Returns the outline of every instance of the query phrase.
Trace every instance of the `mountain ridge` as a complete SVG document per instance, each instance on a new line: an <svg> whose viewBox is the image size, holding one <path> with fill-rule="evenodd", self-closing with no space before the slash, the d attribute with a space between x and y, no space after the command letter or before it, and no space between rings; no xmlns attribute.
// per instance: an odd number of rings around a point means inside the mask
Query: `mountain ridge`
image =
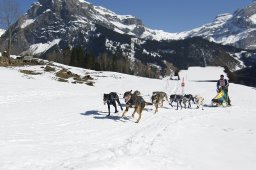
<svg viewBox="0 0 256 170"><path fill-rule="evenodd" d="M157 30L152 30L144 26L143 22L139 19L130 15L119 15L103 7L93 5L81 0L40 0L31 6L29 10L12 26L14 35L12 40L13 42L13 53L17 54L37 56L46 59L50 58L55 61L64 62L69 65L71 61L72 48L81 48L86 54L90 54L98 58L105 53L109 56L119 56L128 57L130 62L138 61L142 63L147 67L147 65L156 66L164 70L169 63L178 69L183 69L193 65L202 66L209 65L218 66L216 65L226 66L231 70L236 70L244 67L243 61L239 58L244 58L245 54L240 52L244 50L226 47L204 40L195 34L191 36L187 33L172 34ZM221 25L227 20L229 20L230 14L217 16L215 23ZM1 46L0 50L3 50L7 45L5 40L9 38L4 34L0 39ZM177 38L177 37L186 35L187 39ZM249 51L247 58L255 54Z"/></svg>
<svg viewBox="0 0 256 170"><path fill-rule="evenodd" d="M239 48L248 49L256 49L256 39L255 35L256 31L256 0L249 5L245 8L236 10L233 14L224 14L224 20L223 18L219 21L219 17L217 16L215 20L213 22L209 23L190 31L186 32L187 36L185 37L190 37L199 36L214 42L226 45L231 45ZM223 15L218 15L221 16Z"/></svg>

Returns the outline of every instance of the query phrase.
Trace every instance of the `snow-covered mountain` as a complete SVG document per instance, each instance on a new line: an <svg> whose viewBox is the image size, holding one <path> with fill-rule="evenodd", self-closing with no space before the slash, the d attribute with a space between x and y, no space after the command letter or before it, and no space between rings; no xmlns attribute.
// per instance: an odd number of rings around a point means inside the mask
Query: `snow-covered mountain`
<svg viewBox="0 0 256 170"><path fill-rule="evenodd" d="M130 15L119 15L105 8L99 6L95 6L83 0L40 0L31 5L30 9L13 25L12 47L12 53L26 55L35 55L44 58L68 64L71 64L71 57L72 49L79 47L86 53L97 57L103 54L108 54L112 56L120 56L129 58L130 62L138 61L145 65L153 65L163 73L168 63L178 69L183 69L189 66L226 66L231 70L237 70L249 64L244 64L242 59L254 56L252 52L247 53L235 48L219 45L213 42L209 42L200 37L192 38L197 35L191 32L177 33L168 33L163 31L150 29L144 26L141 20ZM6 49L7 45L8 34L3 34L0 40L1 45L0 50ZM219 26L224 24L228 20L229 16L221 16L216 19L215 24Z"/></svg>
<svg viewBox="0 0 256 170"><path fill-rule="evenodd" d="M151 39L160 41L163 40L178 40L185 39L191 37L202 37L214 42L226 45L232 45L239 48L248 49L256 49L256 0L248 6L243 9L239 9L232 14L227 13L218 15L213 22L192 30L178 33L170 33L160 30L153 30L144 26L141 21L135 24L126 26L126 22L116 22L116 20L110 20L115 27L115 31L128 34L133 35L140 38ZM120 16L111 11L101 7L95 7L99 12L109 20L108 15L112 16L114 18L122 18L125 16ZM136 20L133 16L127 16L132 18Z"/></svg>
<svg viewBox="0 0 256 170"><path fill-rule="evenodd" d="M256 99L256 91L252 88L235 84L230 84L229 88L232 106L215 108L207 107L203 110L199 109L192 102L192 109L176 110L165 101L157 114L154 114L154 106L147 105L143 111L141 120L139 124L134 123L138 117L137 113L132 119L133 108L130 108L125 117L121 118L122 112L120 108L118 113L114 113L114 109L111 105L111 115L107 118L108 110L102 101L103 93L108 93L114 91L119 94L121 104L124 104L123 93L129 90L139 90L145 100L149 102L153 91L165 91L170 95L175 91L180 94L179 81L150 79L112 72L99 72L52 63L49 65L57 70L64 68L80 76L89 75L94 78L95 84L91 86L71 83L73 79L68 79L69 83L55 81L55 72L44 72L45 65L8 68L9 67L0 67L0 111L1 115L0 124L0 170L32 170L52 169L60 170L64 169L87 170L95 169L100 170L152 170L161 169L168 170L172 169L193 170L218 170L222 169L229 170L255 170L256 136L256 109L255 105ZM199 69L190 69L184 73L186 93L199 94L205 98L205 103L209 104L211 100L216 94L216 82L199 82L195 80L214 80L219 78L219 74L223 74L223 68L201 68ZM26 75L19 70L29 70L42 74L32 75Z"/></svg>
<svg viewBox="0 0 256 170"><path fill-rule="evenodd" d="M36 31L38 39L28 40L25 44L29 45L31 41L37 42L39 37L41 42L32 47L31 48L32 53L38 53L33 51L34 47L42 44L45 46L52 47L48 44L58 44L57 42L56 34L63 35L70 35L71 32L75 30L77 31L86 28L81 34L86 35L88 41L88 37L91 32L95 31L97 25L102 25L107 28L116 32L133 36L137 38L156 40L160 41L163 40L181 40L186 38L199 36L218 43L232 45L240 48L255 49L255 38L254 38L256 26L256 3L255 1L250 5L243 9L238 10L233 14L224 14L217 16L213 22L189 31L177 33L170 33L160 30L155 30L145 27L141 20L131 15L119 15L112 11L100 6L95 6L83 0L39 0L39 2L33 4L28 11L18 22L16 26L22 30L27 30L39 25L41 26L40 32ZM74 43L75 40L68 37L67 38ZM38 23L42 23L42 18L45 18L43 25ZM47 22L51 19L51 23ZM24 35L26 39L28 37ZM50 26L45 26L50 24Z"/></svg>
<svg viewBox="0 0 256 170"><path fill-rule="evenodd" d="M121 32L122 33L127 33L135 36L141 38L151 39L160 41L163 40L178 40L185 39L191 37L195 37L199 36L214 42L226 45L232 45L239 48L248 49L256 49L256 0L248 6L243 9L239 9L232 14L221 14L217 16L213 22L204 25L198 28L188 31L177 33L170 33L160 30L153 30L142 25L135 25L132 27L126 27L127 31ZM114 24L117 31L124 27L118 24ZM113 16L118 16L118 15L108 10Z"/></svg>
<svg viewBox="0 0 256 170"><path fill-rule="evenodd" d="M38 19L37 16L46 13L53 13L58 15L56 8L58 8L59 12L64 5L67 10L74 5L70 4L76 4L81 7L76 12L73 7L72 14L75 14L71 17L76 26L91 26L93 30L94 24L100 24L121 34L126 34L134 36L138 38L157 40L159 41L164 40L179 40L191 37L199 36L218 43L232 45L240 48L255 49L255 38L254 38L256 26L256 3L255 1L250 5L243 9L238 10L232 14L222 14L216 17L213 22L192 30L178 33L171 33L160 30L155 30L145 27L141 20L131 15L119 15L112 11L100 6L95 6L83 0L71 0L66 7L64 0L61 1L57 0L39 0L39 2L32 5L31 8L19 23L19 27L23 29ZM68 31L64 27L61 31ZM56 29L51 31L56 31Z"/></svg>
<svg viewBox="0 0 256 170"><path fill-rule="evenodd" d="M204 25L203 26L184 33L182 34L186 35L185 38L199 36L215 42L217 43L226 44L245 49L256 49L256 1L253 1L251 4L243 9L240 9L236 11L232 14L224 14L217 16L215 20L211 23ZM180 37L183 38L185 37Z"/></svg>
<svg viewBox="0 0 256 170"><path fill-rule="evenodd" d="M152 39L156 40L171 39L178 39L175 32L174 34L165 32L160 30L153 30L145 27L140 19L130 15L119 15L101 6L95 6L83 0L40 0L36 3L32 4L32 5L26 14L19 19L15 26L19 33L19 36L25 38L25 40L22 44L22 47L15 48L18 53L23 51L21 49L26 49L33 54L37 54L43 51L47 51L51 47L60 43L60 40L64 41L68 44L74 46L81 45L81 43L87 43L91 36L101 36L99 35L92 35L99 25L120 34L126 34L138 38ZM75 38L73 34L82 34ZM31 34L34 33L31 38Z"/></svg>

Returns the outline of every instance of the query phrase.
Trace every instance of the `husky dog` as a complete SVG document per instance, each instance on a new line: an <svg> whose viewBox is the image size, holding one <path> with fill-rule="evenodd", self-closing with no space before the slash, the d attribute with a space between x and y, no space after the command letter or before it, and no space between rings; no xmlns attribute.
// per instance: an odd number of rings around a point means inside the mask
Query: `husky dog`
<svg viewBox="0 0 256 170"><path fill-rule="evenodd" d="M152 98L151 96L152 104L155 106L156 110L155 108L155 113L158 112L158 107L162 107L163 105L164 100L165 102L165 98L168 102L168 100L167 96L165 92L156 91L152 93Z"/></svg>
<svg viewBox="0 0 256 170"><path fill-rule="evenodd" d="M194 95L194 100L197 105L197 108L198 110L200 106L202 106L202 110L204 110L204 98L198 95L196 95L195 97Z"/></svg>
<svg viewBox="0 0 256 170"><path fill-rule="evenodd" d="M152 103L155 107L155 113L158 112L158 108L161 102L162 103L162 101L160 101L160 99L159 95L155 94L154 96L153 94L151 98L152 102Z"/></svg>
<svg viewBox="0 0 256 170"><path fill-rule="evenodd" d="M123 109L119 100L119 98L116 92L110 92L109 94L105 94L104 92L103 98L104 106L107 102L108 108L108 116L110 116L110 105L113 105L115 108L115 113L119 112L118 111L117 109L116 102L117 102L121 109L122 111Z"/></svg>
<svg viewBox="0 0 256 170"><path fill-rule="evenodd" d="M141 92L137 90L133 92L134 95L139 96L141 95Z"/></svg>
<svg viewBox="0 0 256 170"><path fill-rule="evenodd" d="M177 103L177 109L176 109L177 111L179 106L180 106L182 110L182 104L181 104L183 99L183 95L178 95L174 94L176 95L170 95L170 105L173 107L172 103L175 102Z"/></svg>
<svg viewBox="0 0 256 170"><path fill-rule="evenodd" d="M161 102L161 106L163 106L163 103L165 100L168 101L168 98L166 93L161 91L155 91L151 94L153 95L151 96L158 95L161 101L159 102Z"/></svg>
<svg viewBox="0 0 256 170"><path fill-rule="evenodd" d="M191 108L191 102L192 100L195 105L195 103L193 95L189 94L185 94L183 97L183 100L182 101L184 105L184 106L186 110L186 103L188 103L188 108Z"/></svg>
<svg viewBox="0 0 256 170"><path fill-rule="evenodd" d="M138 94L132 93L132 90L130 91L125 92L123 98L125 99L126 107L125 111L123 112L122 117L124 117L126 112L128 112L129 108L130 107L134 106L135 108L134 112L133 112L132 116L133 118L136 111L139 115L139 117L136 122L136 123L140 123L138 122L140 121L142 112L146 104L145 100L140 96L136 95Z"/></svg>

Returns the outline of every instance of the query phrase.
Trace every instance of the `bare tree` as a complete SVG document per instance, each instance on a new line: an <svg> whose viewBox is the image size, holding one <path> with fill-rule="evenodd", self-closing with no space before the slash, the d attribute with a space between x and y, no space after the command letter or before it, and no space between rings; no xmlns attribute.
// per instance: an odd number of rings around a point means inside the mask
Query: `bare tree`
<svg viewBox="0 0 256 170"><path fill-rule="evenodd" d="M20 13L19 8L18 2L15 0L0 0L0 22L3 27L7 30L8 30L8 43L7 52L7 56L10 57L12 44L11 45L12 35L12 29L11 25L15 23L18 18Z"/></svg>

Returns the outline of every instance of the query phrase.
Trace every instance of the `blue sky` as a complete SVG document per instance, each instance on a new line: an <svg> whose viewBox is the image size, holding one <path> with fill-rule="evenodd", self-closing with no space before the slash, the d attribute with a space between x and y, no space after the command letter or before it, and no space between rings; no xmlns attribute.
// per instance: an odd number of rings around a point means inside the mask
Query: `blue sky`
<svg viewBox="0 0 256 170"><path fill-rule="evenodd" d="M124 15L129 14L137 17L141 19L146 26L153 29L161 29L168 32L179 32L193 29L207 23L211 22L218 14L227 13L233 13L235 10L243 8L250 4L253 0L86 0L94 5L99 5L109 9L119 14L123 14ZM23 12L25 13L26 11L32 3L38 0L17 0L20 4Z"/></svg>

